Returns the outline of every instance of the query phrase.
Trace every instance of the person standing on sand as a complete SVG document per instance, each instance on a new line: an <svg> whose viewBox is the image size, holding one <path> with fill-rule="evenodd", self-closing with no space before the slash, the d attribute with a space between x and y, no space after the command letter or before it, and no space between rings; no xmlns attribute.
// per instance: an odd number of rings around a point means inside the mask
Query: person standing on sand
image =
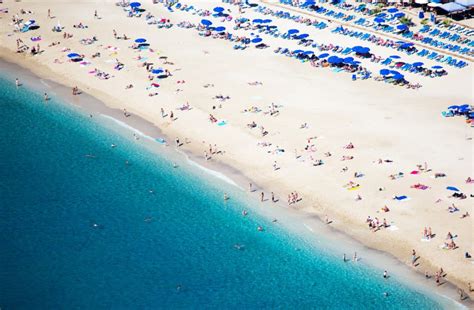
<svg viewBox="0 0 474 310"><path fill-rule="evenodd" d="M20 85L20 83L18 78L16 78L15 82L17 89Z"/></svg>
<svg viewBox="0 0 474 310"><path fill-rule="evenodd" d="M353 260L355 263L358 259L357 256L357 252L354 252Z"/></svg>
<svg viewBox="0 0 474 310"><path fill-rule="evenodd" d="M274 204L276 202L275 197L273 192L271 192L271 199Z"/></svg>
<svg viewBox="0 0 474 310"><path fill-rule="evenodd" d="M261 202L265 201L264 200L264 192L261 192Z"/></svg>

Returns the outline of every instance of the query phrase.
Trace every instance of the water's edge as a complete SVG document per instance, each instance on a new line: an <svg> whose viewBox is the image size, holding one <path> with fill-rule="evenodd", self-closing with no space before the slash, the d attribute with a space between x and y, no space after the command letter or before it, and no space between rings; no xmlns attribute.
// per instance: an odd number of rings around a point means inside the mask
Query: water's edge
<svg viewBox="0 0 474 310"><path fill-rule="evenodd" d="M474 303L470 300L465 301L462 305L456 302L458 298L457 287L450 282L433 292L433 287L425 283L424 276L409 268L402 262L394 256L376 249L369 248L355 240L345 233L323 224L320 219L313 215L285 208L271 208L285 210L265 210L261 212L269 219L277 212L290 213L300 221L298 227L284 227L297 233L307 234L311 235L311 242L318 242L318 238L321 234L325 239L334 241L341 245L339 251L349 253L354 250L367 258L368 263L381 269L389 267L392 274L398 274L404 279L403 283L415 282L417 286L423 287L423 292L440 295L451 300L459 306L471 307ZM122 127L127 126L127 130L135 131L144 136L150 137L153 142L155 137L162 137L168 141L170 137L166 137L160 129L150 122L135 115L124 120L122 111L108 107L100 101L86 93L76 98L71 97L70 88L49 80L42 79L23 67L6 61L0 58L0 68L5 76L9 78L19 77L21 81L25 86L41 93L46 89L51 96L60 98L61 102L74 105L85 113L114 120L119 123ZM172 147L160 147L159 151L171 156L184 156L186 161L219 179L239 188L246 197L244 190L249 182L256 184L239 171L222 163L207 163L203 159L188 151L177 150ZM248 198L256 202L255 198ZM349 247L351 251L347 251Z"/></svg>

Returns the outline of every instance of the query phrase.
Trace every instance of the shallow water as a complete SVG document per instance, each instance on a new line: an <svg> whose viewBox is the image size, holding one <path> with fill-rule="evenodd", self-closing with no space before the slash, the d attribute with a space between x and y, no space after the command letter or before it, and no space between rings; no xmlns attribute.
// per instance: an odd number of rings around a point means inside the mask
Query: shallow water
<svg viewBox="0 0 474 310"><path fill-rule="evenodd" d="M5 309L112 308L268 308L383 309L436 309L442 307L436 296L422 293L394 279L384 280L379 270L363 264L344 262L327 248L311 244L254 212L240 190L182 161L179 168L173 168L172 162L179 160L166 153L151 152L144 142L131 139L132 133L104 118L90 117L77 109L54 100L44 103L41 95L22 87L17 90L12 82L0 77L0 111L2 118L0 129L0 306ZM225 203L222 198L225 191L233 197ZM246 218L240 214L245 208L251 211ZM266 228L262 233L256 229L259 225Z"/></svg>

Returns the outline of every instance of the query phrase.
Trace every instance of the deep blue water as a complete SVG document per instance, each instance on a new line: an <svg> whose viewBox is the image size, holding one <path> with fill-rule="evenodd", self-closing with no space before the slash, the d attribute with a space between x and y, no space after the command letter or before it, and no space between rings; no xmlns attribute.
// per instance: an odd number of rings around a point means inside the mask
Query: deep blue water
<svg viewBox="0 0 474 310"><path fill-rule="evenodd" d="M71 308L106 309L247 308L281 308L384 309L388 308L435 309L441 306L428 297L392 279L384 281L379 270L372 270L362 264L343 263L340 258L290 235L277 225L251 212L246 218L241 215L243 209L249 209L248 201L234 198L224 204L223 191L232 191L229 185L217 180L205 180L203 173L184 165L175 170L170 163L174 160L152 152L135 141L122 129L104 125L99 117L89 118L87 114L53 100L44 105L41 95L22 86L18 91L11 81L0 77L0 309L66 309ZM256 230L258 224L267 228L263 233ZM234 244L246 245L242 250L235 249ZM387 290L389 297L382 296Z"/></svg>

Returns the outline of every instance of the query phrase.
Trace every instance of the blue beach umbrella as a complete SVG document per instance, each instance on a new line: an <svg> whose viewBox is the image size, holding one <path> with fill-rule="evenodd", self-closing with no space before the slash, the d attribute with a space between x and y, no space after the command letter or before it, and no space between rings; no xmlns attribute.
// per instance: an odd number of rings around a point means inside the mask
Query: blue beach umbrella
<svg viewBox="0 0 474 310"><path fill-rule="evenodd" d="M77 53L71 53L66 56L69 58L78 58L82 56Z"/></svg>
<svg viewBox="0 0 474 310"><path fill-rule="evenodd" d="M304 51L302 50L294 50L293 53L296 54L304 53Z"/></svg>
<svg viewBox="0 0 474 310"><path fill-rule="evenodd" d="M424 15L423 11L420 11L418 15L419 19L423 19L424 17Z"/></svg>
<svg viewBox="0 0 474 310"><path fill-rule="evenodd" d="M330 63L335 64L340 63L344 60L343 59L337 56L333 55L334 56L329 57L327 61Z"/></svg>
<svg viewBox="0 0 474 310"><path fill-rule="evenodd" d="M208 26L212 25L212 22L211 21L206 19L202 19L201 21L201 25L202 24L206 26Z"/></svg>
<svg viewBox="0 0 474 310"><path fill-rule="evenodd" d="M151 72L154 74L159 74L165 71L161 69L153 69Z"/></svg>
<svg viewBox="0 0 474 310"><path fill-rule="evenodd" d="M219 13L224 11L224 8L222 7L216 7L212 10L215 12L218 12Z"/></svg>
<svg viewBox="0 0 474 310"><path fill-rule="evenodd" d="M354 60L354 58L352 57L347 57L343 59L344 63L352 63Z"/></svg>
<svg viewBox="0 0 474 310"><path fill-rule="evenodd" d="M385 76L390 74L390 70L386 69L382 69L381 71L380 69L380 74L383 76Z"/></svg>
<svg viewBox="0 0 474 310"><path fill-rule="evenodd" d="M434 65L436 66L432 66L432 69L443 69L443 67L438 65Z"/></svg>
<svg viewBox="0 0 474 310"><path fill-rule="evenodd" d="M257 43L262 42L262 38L258 37L255 38L250 41L253 43Z"/></svg>
<svg viewBox="0 0 474 310"><path fill-rule="evenodd" d="M384 23L385 21L385 19L378 17L374 19L375 22L380 23Z"/></svg>
<svg viewBox="0 0 474 310"><path fill-rule="evenodd" d="M387 14L383 12L378 14L377 13L376 17L382 18L387 16Z"/></svg>
<svg viewBox="0 0 474 310"><path fill-rule="evenodd" d="M459 109L459 106L457 105L452 105L447 108L450 110L455 110Z"/></svg>
<svg viewBox="0 0 474 310"><path fill-rule="evenodd" d="M214 30L217 32L221 32L225 31L226 28L222 26L218 26L220 27L216 27Z"/></svg>
<svg viewBox="0 0 474 310"><path fill-rule="evenodd" d="M142 6L141 5L141 3L137 2L132 2L131 4L130 2L130 7L134 8Z"/></svg>
<svg viewBox="0 0 474 310"><path fill-rule="evenodd" d="M329 56L329 53L323 53L319 55L318 58L325 58Z"/></svg>
<svg viewBox="0 0 474 310"><path fill-rule="evenodd" d="M468 104L464 104L458 107L461 109L469 109L470 107L470 105Z"/></svg>
<svg viewBox="0 0 474 310"><path fill-rule="evenodd" d="M458 191L461 191L457 188L452 186L449 186L445 189L452 191L460 192Z"/></svg>
<svg viewBox="0 0 474 310"><path fill-rule="evenodd" d="M262 20L262 23L270 23L273 21L270 19L266 19Z"/></svg>
<svg viewBox="0 0 474 310"><path fill-rule="evenodd" d="M386 11L390 13L394 13L398 12L398 9L397 8L390 8Z"/></svg>
<svg viewBox="0 0 474 310"><path fill-rule="evenodd" d="M408 43L404 43L399 47L402 48L408 48L414 45L413 43L409 42Z"/></svg>
<svg viewBox="0 0 474 310"><path fill-rule="evenodd" d="M261 23L264 21L261 19L255 19L251 22L256 23Z"/></svg>
<svg viewBox="0 0 474 310"><path fill-rule="evenodd" d="M138 38L134 41L137 43L145 43L147 40L144 38Z"/></svg>
<svg viewBox="0 0 474 310"><path fill-rule="evenodd" d="M397 25L397 29L403 31L403 30L407 30L408 28L408 26L404 24L399 24L401 25Z"/></svg>
<svg viewBox="0 0 474 310"><path fill-rule="evenodd" d="M416 62L412 64L412 66L417 67L423 66L424 63L422 62Z"/></svg>
<svg viewBox="0 0 474 310"><path fill-rule="evenodd" d="M404 76L401 74L396 74L391 78L394 78L396 80L400 80L404 79Z"/></svg>
<svg viewBox="0 0 474 310"><path fill-rule="evenodd" d="M291 35L294 34L299 33L299 30L297 29L289 29L287 33Z"/></svg>
<svg viewBox="0 0 474 310"><path fill-rule="evenodd" d="M311 55L315 53L312 51L308 51L310 50L306 51L302 54L307 55Z"/></svg>
<svg viewBox="0 0 474 310"><path fill-rule="evenodd" d="M394 15L395 18L400 18L405 16L405 13L401 12L399 12L395 14Z"/></svg>
<svg viewBox="0 0 474 310"><path fill-rule="evenodd" d="M304 39L310 36L308 35L310 34L301 34L295 37L297 39Z"/></svg>
<svg viewBox="0 0 474 310"><path fill-rule="evenodd" d="M396 55L392 55L388 57L391 57L389 58L396 59L400 59L401 57Z"/></svg>

